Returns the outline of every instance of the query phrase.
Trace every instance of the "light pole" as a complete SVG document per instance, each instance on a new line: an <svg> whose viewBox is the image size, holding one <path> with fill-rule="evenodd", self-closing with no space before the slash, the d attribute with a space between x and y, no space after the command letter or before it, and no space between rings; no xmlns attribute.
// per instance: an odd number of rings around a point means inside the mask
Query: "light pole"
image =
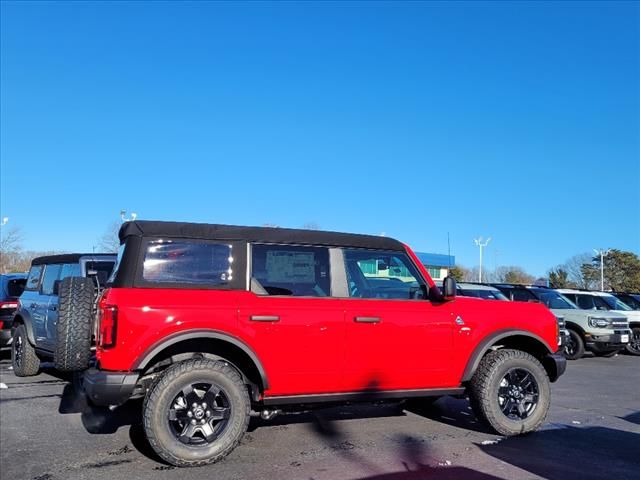
<svg viewBox="0 0 640 480"><path fill-rule="evenodd" d="M489 243L491 241L491 237L487 238L483 244L483 237L478 237L480 238L474 239L475 244L479 247L480 258L479 271L479 283L482 283L482 268L483 250Z"/></svg>
<svg viewBox="0 0 640 480"><path fill-rule="evenodd" d="M121 210L120 212L120 216L122 223L129 221L135 221L135 220L137 217L137 213L133 212L131 212L131 218L127 218L125 217L126 213L126 210Z"/></svg>
<svg viewBox="0 0 640 480"><path fill-rule="evenodd" d="M601 284L601 291L604 291L604 257L608 255L609 254L611 250L609 249L606 250L602 249L593 249L593 250L595 254L600 256Z"/></svg>

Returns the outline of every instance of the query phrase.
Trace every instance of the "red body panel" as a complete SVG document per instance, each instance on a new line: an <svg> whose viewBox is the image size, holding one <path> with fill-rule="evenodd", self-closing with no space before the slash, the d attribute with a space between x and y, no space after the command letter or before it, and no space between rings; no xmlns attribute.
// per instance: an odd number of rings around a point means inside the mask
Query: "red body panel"
<svg viewBox="0 0 640 480"><path fill-rule="evenodd" d="M96 348L100 369L115 371L130 371L145 353L171 335L201 329L215 330L234 337L248 346L261 362L270 385L264 396L360 391L364 389L395 390L448 387L459 386L465 368L474 350L485 338L502 330L523 330L541 338L552 352L556 350L556 318L544 305L486 300L460 297L448 302L434 303L424 300L389 300L338 298L259 296L247 291L169 289L113 288L105 292L100 305L114 305L118 307L116 343L112 348ZM406 250L432 287L433 281L408 246ZM354 317L377 317L379 323L358 323ZM278 317L278 321L253 321L252 316Z"/></svg>

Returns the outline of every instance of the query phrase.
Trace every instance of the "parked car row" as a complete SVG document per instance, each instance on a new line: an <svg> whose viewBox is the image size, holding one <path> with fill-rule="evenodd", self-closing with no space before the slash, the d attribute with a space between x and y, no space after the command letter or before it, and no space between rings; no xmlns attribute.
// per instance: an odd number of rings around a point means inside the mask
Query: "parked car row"
<svg viewBox="0 0 640 480"><path fill-rule="evenodd" d="M562 323L540 303L494 302L458 295L454 278L447 278L439 290L411 248L392 238L317 231L168 222L132 221L121 226L118 256L74 255L34 259L13 320L12 359L16 376L36 375L42 360L53 360L57 369L82 373L87 399L100 406L120 405L132 398L143 398L143 427L150 445L161 458L176 466L192 466L215 462L233 450L247 429L250 415L270 419L279 413L346 402L416 400L426 402L444 395L468 396L476 416L502 435L518 435L537 430L548 415L551 393L550 385L564 373L567 364L560 348Z"/></svg>
<svg viewBox="0 0 640 480"><path fill-rule="evenodd" d="M610 357L623 350L633 355L640 355L640 294L628 293L616 293L571 289L556 289L540 286L499 283L492 284L458 283L458 294L488 299L543 303L554 313L564 327L566 339L563 343L565 356L572 361L581 358L587 350L598 356Z"/></svg>

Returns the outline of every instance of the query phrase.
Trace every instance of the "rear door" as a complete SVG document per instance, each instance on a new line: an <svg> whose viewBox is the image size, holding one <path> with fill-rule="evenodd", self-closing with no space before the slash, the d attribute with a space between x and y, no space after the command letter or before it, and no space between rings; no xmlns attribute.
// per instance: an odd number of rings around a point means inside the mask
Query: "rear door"
<svg viewBox="0 0 640 480"><path fill-rule="evenodd" d="M54 288L57 280L59 280L62 268L62 264L50 264L45 267L40 290L40 302L44 317L44 327L41 333L41 346L52 352L55 345L56 336L56 327L58 316L58 297L54 293Z"/></svg>
<svg viewBox="0 0 640 480"><path fill-rule="evenodd" d="M250 248L250 289L240 295L239 308L239 323L244 336L252 339L251 345L262 362L270 382L269 396L296 394L319 394L342 391L342 370L344 359L344 318L341 299L333 297L332 288L329 247L262 244L252 244Z"/></svg>

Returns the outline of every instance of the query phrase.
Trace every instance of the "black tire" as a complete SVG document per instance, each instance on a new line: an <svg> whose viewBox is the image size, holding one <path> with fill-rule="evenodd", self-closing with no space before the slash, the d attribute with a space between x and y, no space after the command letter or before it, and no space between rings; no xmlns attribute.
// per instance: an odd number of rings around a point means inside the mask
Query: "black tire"
<svg viewBox="0 0 640 480"><path fill-rule="evenodd" d="M15 330L13 334L12 349L11 348L13 372L16 376L21 377L33 376L38 374L40 367L40 360L36 353L34 346L30 344L27 334L26 327L21 323Z"/></svg>
<svg viewBox="0 0 640 480"><path fill-rule="evenodd" d="M216 462L226 456L238 445L248 426L251 406L246 386L238 372L224 362L206 359L191 359L176 364L168 368L149 390L143 405L143 424L148 441L156 453L164 460L172 465L181 467L199 466Z"/></svg>
<svg viewBox="0 0 640 480"><path fill-rule="evenodd" d="M629 343L626 347L626 352L632 355L640 356L640 327L633 327L631 330L631 337Z"/></svg>
<svg viewBox="0 0 640 480"><path fill-rule="evenodd" d="M574 330L569 329L569 337L567 343L564 348L563 352L565 357L569 360L575 360L579 359L584 355L585 351L585 347L584 342L580 334Z"/></svg>
<svg viewBox="0 0 640 480"><path fill-rule="evenodd" d="M54 353L54 367L61 371L80 371L88 368L91 356L91 341L93 326L93 308L95 296L95 284L91 278L75 277L67 277L61 281L59 288L59 314L56 329L57 336Z"/></svg>
<svg viewBox="0 0 640 480"><path fill-rule="evenodd" d="M545 420L550 406L550 384L548 376L542 364L533 356L520 350L503 349L488 353L481 361L471 381L470 388L470 401L476 416L502 435L511 436L523 434L537 430Z"/></svg>
<svg viewBox="0 0 640 480"><path fill-rule="evenodd" d="M593 352L595 356L599 357L608 358L614 357L615 355L619 353L619 350L607 351L598 351L594 350Z"/></svg>

